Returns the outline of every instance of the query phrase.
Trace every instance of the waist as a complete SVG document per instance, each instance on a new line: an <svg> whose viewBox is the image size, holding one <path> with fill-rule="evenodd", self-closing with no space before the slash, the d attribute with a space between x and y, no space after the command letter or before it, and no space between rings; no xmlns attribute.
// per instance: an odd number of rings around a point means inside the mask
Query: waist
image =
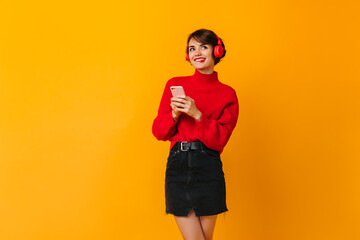
<svg viewBox="0 0 360 240"><path fill-rule="evenodd" d="M199 150L210 149L202 142L201 141L185 142L178 141L172 146L172 150L188 151L193 150Z"/></svg>

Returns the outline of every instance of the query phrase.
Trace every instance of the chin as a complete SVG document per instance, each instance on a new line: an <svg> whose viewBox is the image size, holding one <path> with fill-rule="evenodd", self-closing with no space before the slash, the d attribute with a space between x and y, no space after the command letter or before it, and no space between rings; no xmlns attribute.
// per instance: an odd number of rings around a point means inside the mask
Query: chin
<svg viewBox="0 0 360 240"><path fill-rule="evenodd" d="M210 66L206 66L194 64L194 66L193 64L194 68L201 70L204 69L208 68Z"/></svg>
<svg viewBox="0 0 360 240"><path fill-rule="evenodd" d="M201 67L196 67L196 69L201 70L206 70L210 68L209 66L199 66Z"/></svg>

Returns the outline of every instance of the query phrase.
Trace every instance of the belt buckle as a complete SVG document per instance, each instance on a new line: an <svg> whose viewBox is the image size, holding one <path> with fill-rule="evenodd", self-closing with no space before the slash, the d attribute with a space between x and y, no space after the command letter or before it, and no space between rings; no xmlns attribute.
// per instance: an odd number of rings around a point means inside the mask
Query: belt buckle
<svg viewBox="0 0 360 240"><path fill-rule="evenodd" d="M181 146L180 147L181 151L188 151L190 148L190 143L188 142L181 142ZM188 147L186 148L185 149L183 144L187 144Z"/></svg>

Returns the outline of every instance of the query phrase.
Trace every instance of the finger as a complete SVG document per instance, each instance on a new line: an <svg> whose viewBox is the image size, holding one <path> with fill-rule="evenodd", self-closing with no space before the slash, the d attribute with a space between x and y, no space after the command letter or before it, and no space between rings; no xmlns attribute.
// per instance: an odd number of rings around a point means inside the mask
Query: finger
<svg viewBox="0 0 360 240"><path fill-rule="evenodd" d="M173 102L172 104L177 107L179 107L184 108L185 106L185 104L183 103L177 102Z"/></svg>
<svg viewBox="0 0 360 240"><path fill-rule="evenodd" d="M171 100L172 103L177 102L177 103L181 103L182 101L178 99L175 99Z"/></svg>
<svg viewBox="0 0 360 240"><path fill-rule="evenodd" d="M183 109L181 110L188 111L189 110L189 106L185 104L181 104L176 107Z"/></svg>
<svg viewBox="0 0 360 240"><path fill-rule="evenodd" d="M174 101L180 101L185 100L185 97L172 97L171 100Z"/></svg>
<svg viewBox="0 0 360 240"><path fill-rule="evenodd" d="M171 105L173 111L178 112L178 110L179 108L173 105Z"/></svg>
<svg viewBox="0 0 360 240"><path fill-rule="evenodd" d="M176 110L177 107L172 103L170 105L172 109Z"/></svg>
<svg viewBox="0 0 360 240"><path fill-rule="evenodd" d="M180 112L186 113L186 110L182 108L177 108L177 111Z"/></svg>
<svg viewBox="0 0 360 240"><path fill-rule="evenodd" d="M171 105L171 107L174 111L178 111L179 107L175 106L176 105Z"/></svg>
<svg viewBox="0 0 360 240"><path fill-rule="evenodd" d="M183 107L187 109L190 109L191 105L190 102L185 102L187 103L183 104Z"/></svg>
<svg viewBox="0 0 360 240"><path fill-rule="evenodd" d="M173 101L173 103L181 104L185 104L188 103L184 100L180 100L178 101Z"/></svg>

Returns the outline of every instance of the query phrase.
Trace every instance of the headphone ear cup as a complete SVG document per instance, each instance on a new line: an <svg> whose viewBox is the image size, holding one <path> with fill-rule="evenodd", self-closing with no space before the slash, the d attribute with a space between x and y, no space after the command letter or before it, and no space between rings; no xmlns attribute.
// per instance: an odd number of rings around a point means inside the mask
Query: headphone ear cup
<svg viewBox="0 0 360 240"><path fill-rule="evenodd" d="M223 56L223 49L222 45L216 45L214 48L214 56L217 58L219 58Z"/></svg>
<svg viewBox="0 0 360 240"><path fill-rule="evenodd" d="M188 55L187 51L185 51L185 59L188 61L190 61L190 59Z"/></svg>

